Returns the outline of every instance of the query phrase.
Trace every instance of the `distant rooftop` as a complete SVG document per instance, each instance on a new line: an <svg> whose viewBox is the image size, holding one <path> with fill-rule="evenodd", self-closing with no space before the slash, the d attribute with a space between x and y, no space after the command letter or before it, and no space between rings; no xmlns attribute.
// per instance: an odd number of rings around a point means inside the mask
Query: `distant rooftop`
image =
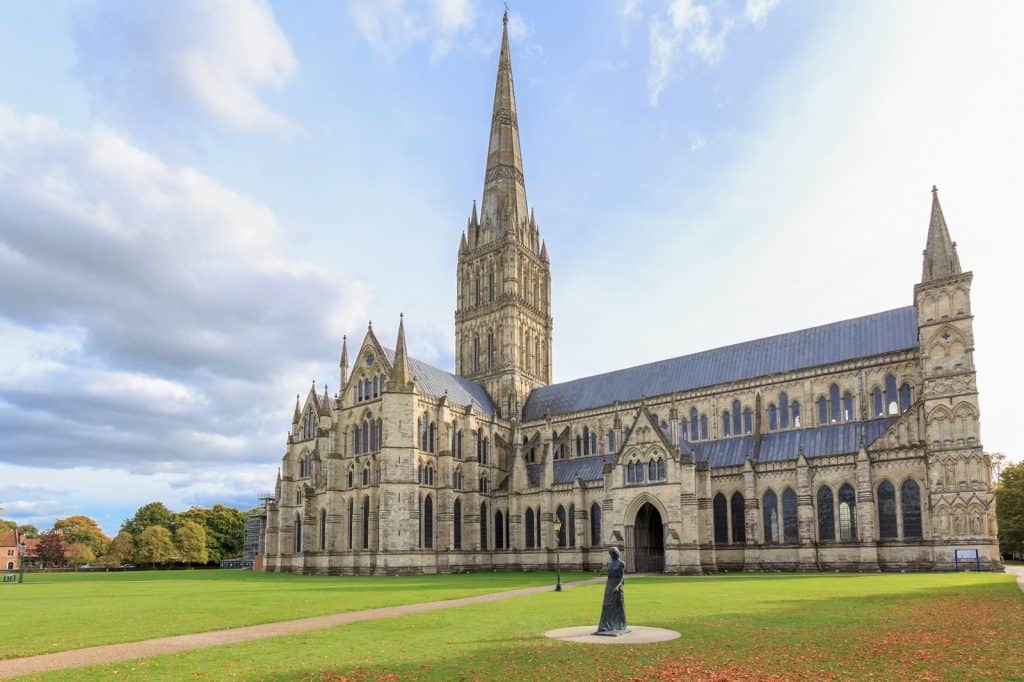
<svg viewBox="0 0 1024 682"><path fill-rule="evenodd" d="M543 419L546 413L556 416L612 404L617 401L625 402L757 377L916 348L918 344L917 315L913 305L892 310L687 355L538 388L530 394L523 411L523 421Z"/></svg>

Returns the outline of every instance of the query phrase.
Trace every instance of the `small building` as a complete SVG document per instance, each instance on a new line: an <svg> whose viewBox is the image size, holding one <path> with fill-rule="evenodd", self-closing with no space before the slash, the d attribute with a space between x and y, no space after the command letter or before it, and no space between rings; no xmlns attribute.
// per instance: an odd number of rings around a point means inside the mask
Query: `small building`
<svg viewBox="0 0 1024 682"><path fill-rule="evenodd" d="M0 560L5 571L14 571L19 570L20 564L20 555L18 547L19 535L17 531L11 531L0 536Z"/></svg>

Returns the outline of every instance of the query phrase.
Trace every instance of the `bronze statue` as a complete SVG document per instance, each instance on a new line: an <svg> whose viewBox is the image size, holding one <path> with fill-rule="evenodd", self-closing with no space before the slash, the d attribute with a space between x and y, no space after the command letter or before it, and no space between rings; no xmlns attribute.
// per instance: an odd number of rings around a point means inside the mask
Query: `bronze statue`
<svg viewBox="0 0 1024 682"><path fill-rule="evenodd" d="M608 574L599 625L597 631L593 634L605 636L619 636L629 633L625 614L623 589L625 568L624 564L620 559L619 551L615 546L609 549L610 559L608 566Z"/></svg>

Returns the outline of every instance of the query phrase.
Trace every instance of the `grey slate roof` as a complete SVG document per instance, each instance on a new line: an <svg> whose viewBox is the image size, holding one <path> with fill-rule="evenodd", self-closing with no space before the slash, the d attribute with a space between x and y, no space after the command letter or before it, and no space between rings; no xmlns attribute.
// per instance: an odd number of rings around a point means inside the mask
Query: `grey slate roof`
<svg viewBox="0 0 1024 682"><path fill-rule="evenodd" d="M916 348L918 344L917 316L913 305L866 316L728 346L539 388L530 394L523 411L524 421L542 419L548 411L554 416L626 401L785 372L863 357Z"/></svg>
<svg viewBox="0 0 1024 682"><path fill-rule="evenodd" d="M807 459L831 455L853 453L858 450L862 439L867 446L883 434L896 419L896 416L859 422L848 422L801 429L763 433L758 460L762 462L795 460L798 456L802 444ZM687 444L695 453L696 461L709 461L712 468L741 465L754 448L754 439L752 435Z"/></svg>
<svg viewBox="0 0 1024 682"><path fill-rule="evenodd" d="M600 480L603 476L604 465L613 461L614 455L597 455L556 460L552 463L554 484L573 483L577 477L584 481ZM542 464L527 464L528 483L532 488L540 485L543 466Z"/></svg>
<svg viewBox="0 0 1024 682"><path fill-rule="evenodd" d="M762 437L759 462L796 460L803 445L804 455L809 459L833 455L854 453L858 451L862 437L866 446L872 444L896 421L897 417L887 417L859 422L848 422L808 428L765 433ZM709 461L712 468L742 465L754 446L754 436L746 436L691 443L684 440L678 443L683 454L693 453L696 461ZM603 466L613 461L614 455L601 455L557 460L553 463L554 483L571 483L578 477L586 482L603 478ZM530 487L540 486L543 464L526 465Z"/></svg>
<svg viewBox="0 0 1024 682"><path fill-rule="evenodd" d="M410 371L419 390L429 395L440 397L447 392L448 397L454 402L465 405L471 404L477 409L488 414L495 414L495 409L493 403L483 387L466 378L457 376L418 360L409 357ZM389 363L394 363L394 349L384 348Z"/></svg>

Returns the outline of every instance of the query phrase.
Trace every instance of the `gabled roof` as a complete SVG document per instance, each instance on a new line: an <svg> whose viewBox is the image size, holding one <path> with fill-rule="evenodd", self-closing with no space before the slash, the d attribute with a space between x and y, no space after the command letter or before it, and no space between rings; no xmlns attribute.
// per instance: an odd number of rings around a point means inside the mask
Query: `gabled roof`
<svg viewBox="0 0 1024 682"><path fill-rule="evenodd" d="M876 440L897 420L896 416L877 419L839 423L802 429L769 432L762 435L758 461L763 462L796 460L801 448L808 459L832 455L856 453L862 441L867 446ZM741 465L754 449L754 436L747 435L717 440L682 444L694 451L696 461L708 461L713 468Z"/></svg>
<svg viewBox="0 0 1024 682"><path fill-rule="evenodd" d="M545 418L545 414L560 415L607 405L709 386L915 348L918 344L917 314L913 305L884 312L728 346L539 388L531 392L523 411L524 422Z"/></svg>
<svg viewBox="0 0 1024 682"><path fill-rule="evenodd" d="M429 395L440 397L447 393L449 399L457 403L467 405L471 404L475 408L487 414L495 414L495 409L493 403L483 387L464 377L460 377L413 358L409 358L409 369L419 390ZM393 363L394 349L383 348L389 364Z"/></svg>

